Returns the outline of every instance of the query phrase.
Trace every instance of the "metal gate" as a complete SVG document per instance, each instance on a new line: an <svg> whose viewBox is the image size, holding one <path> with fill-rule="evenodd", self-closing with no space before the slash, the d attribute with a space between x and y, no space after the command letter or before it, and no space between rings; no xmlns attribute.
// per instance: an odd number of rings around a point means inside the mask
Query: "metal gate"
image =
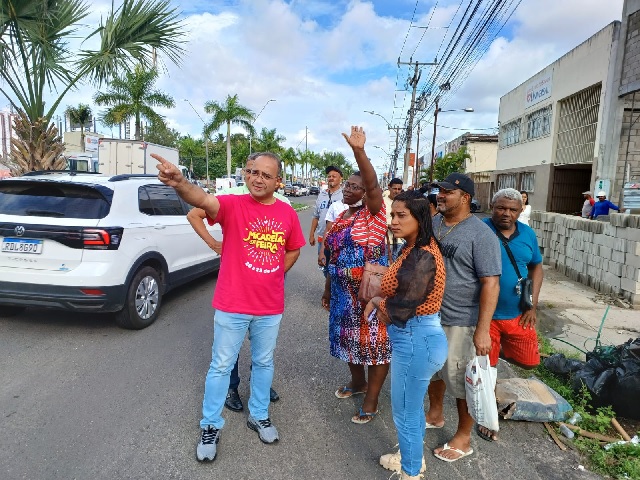
<svg viewBox="0 0 640 480"><path fill-rule="evenodd" d="M551 200L551 204L548 210L552 212L568 214L580 214L584 200L581 192L589 190L591 178L591 165L586 165L581 168L568 168L556 167L553 171L553 182Z"/></svg>
<svg viewBox="0 0 640 480"><path fill-rule="evenodd" d="M559 113L556 156L554 163L558 165L594 162L596 133L597 129L601 90L601 84L598 84L559 101Z"/></svg>

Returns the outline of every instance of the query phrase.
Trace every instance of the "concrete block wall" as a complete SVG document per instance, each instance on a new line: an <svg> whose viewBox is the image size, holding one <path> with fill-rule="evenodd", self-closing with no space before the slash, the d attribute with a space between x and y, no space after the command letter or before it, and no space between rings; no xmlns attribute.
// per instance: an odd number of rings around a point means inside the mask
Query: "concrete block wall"
<svg viewBox="0 0 640 480"><path fill-rule="evenodd" d="M548 212L534 211L531 216L530 226L535 230L543 257L543 263L549 265L574 280L589 286L600 292L610 294L619 294L635 306L640 308L640 215L613 214L609 216L609 222L583 219L579 217Z"/></svg>

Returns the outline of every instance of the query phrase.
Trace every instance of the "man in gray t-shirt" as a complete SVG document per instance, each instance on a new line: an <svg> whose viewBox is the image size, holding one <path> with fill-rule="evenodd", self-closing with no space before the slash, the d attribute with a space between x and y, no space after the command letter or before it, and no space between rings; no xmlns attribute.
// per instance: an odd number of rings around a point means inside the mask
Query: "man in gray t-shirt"
<svg viewBox="0 0 640 480"><path fill-rule="evenodd" d="M445 391L449 391L456 399L458 415L458 428L452 439L443 446L435 449L433 454L439 459L450 462L458 460L473 453L470 442L474 420L468 413L465 390L465 369L468 362L476 355L488 355L491 349L490 324L497 303L499 291L499 279L502 271L500 245L497 237L486 224L470 213L470 207L474 192L474 183L468 176L455 172L437 184L439 191L437 198L439 215L434 216L433 225L434 233L439 242L446 269L446 284L441 310L441 320L448 342L448 357L444 366L431 380L428 391L430 404L426 417L427 428L441 428L444 424L443 404Z"/></svg>
<svg viewBox="0 0 640 480"><path fill-rule="evenodd" d="M321 251L326 224L325 219L327 211L332 203L338 201L342 201L343 197L342 186L342 172L338 167L332 166L328 166L325 170L327 177L327 182L328 186L327 190L321 190L317 198L313 215L309 237L309 245L314 246L318 241L318 252Z"/></svg>

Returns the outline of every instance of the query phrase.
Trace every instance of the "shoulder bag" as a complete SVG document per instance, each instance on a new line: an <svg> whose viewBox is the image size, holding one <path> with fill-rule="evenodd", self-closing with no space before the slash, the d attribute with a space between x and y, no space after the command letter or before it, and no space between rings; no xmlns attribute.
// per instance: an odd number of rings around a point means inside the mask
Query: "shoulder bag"
<svg viewBox="0 0 640 480"><path fill-rule="evenodd" d="M358 300L363 303L368 303L372 298L382 295L381 286L383 277L389 267L369 262L366 258L369 248L370 233L367 239L367 245L365 248L365 263L360 287L358 293ZM392 263L392 259L387 234L385 234L385 246L390 264Z"/></svg>
<svg viewBox="0 0 640 480"><path fill-rule="evenodd" d="M496 233L502 244L518 277L518 282L516 286L516 291L520 296L519 308L523 312L533 309L533 297L532 293L533 285L533 281L527 277L522 277L518 268L517 264L508 244L508 239L496 229Z"/></svg>

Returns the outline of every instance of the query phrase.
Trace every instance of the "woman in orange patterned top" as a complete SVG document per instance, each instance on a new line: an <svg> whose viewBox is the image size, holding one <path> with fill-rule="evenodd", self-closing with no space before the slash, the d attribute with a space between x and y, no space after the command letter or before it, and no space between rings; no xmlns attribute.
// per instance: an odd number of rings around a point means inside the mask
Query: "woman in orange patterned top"
<svg viewBox="0 0 640 480"><path fill-rule="evenodd" d="M400 450L395 453L383 455L379 461L383 467L400 472L402 479L419 478L419 474L426 469L423 457L423 445L426 423L423 405L430 379L443 365L447 357L447 339L441 326L439 312L444 293L445 279L445 265L437 242L433 233L428 200L418 192L407 191L400 194L393 201L391 214L392 220L390 229L395 237L405 239L406 243L398 258L386 272L382 284L383 297L375 297L366 306L365 315L377 312L378 318L385 322L392 347L391 370L391 395L393 418L397 429Z"/></svg>

